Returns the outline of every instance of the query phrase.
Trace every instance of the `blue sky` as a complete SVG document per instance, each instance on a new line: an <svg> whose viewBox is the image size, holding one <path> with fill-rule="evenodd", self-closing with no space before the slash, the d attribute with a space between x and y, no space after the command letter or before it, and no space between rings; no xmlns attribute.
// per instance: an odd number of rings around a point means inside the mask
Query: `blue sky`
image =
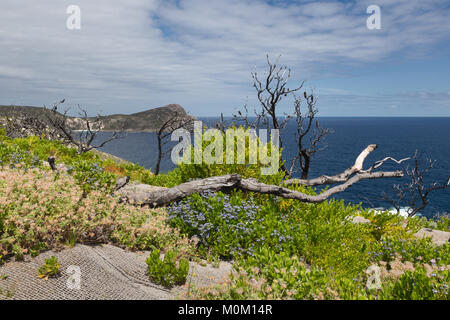
<svg viewBox="0 0 450 320"><path fill-rule="evenodd" d="M261 75L265 70L265 56L267 52L274 59L281 54L280 63L292 67L293 83L306 80L306 87L316 91L321 116L450 116L450 2L446 0L364 0L360 1L212 0L95 0L37 0L32 2L24 0L2 0L0 4L0 104L33 105L49 105L65 96L70 106L81 104L94 114L132 113L172 103L182 104L192 115L203 116L229 115L246 103L251 107L256 104L250 73L256 68ZM81 10L81 30L66 29L66 7L77 4ZM378 5L381 9L381 30L369 30L366 26L368 5ZM280 105L281 112L288 112L293 105L286 103Z"/></svg>

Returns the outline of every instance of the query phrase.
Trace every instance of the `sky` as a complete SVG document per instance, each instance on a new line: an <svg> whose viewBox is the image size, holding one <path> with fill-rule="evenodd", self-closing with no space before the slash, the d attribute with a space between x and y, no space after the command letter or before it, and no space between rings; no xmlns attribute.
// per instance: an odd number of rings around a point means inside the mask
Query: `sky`
<svg viewBox="0 0 450 320"><path fill-rule="evenodd" d="M48 106L65 97L67 107L82 105L92 114L129 114L173 103L181 104L193 116L231 115L246 104L251 109L258 105L250 72L255 70L262 76L267 69L266 54L274 61L279 57L279 64L292 68L292 87L305 80L305 88L315 92L321 116L450 116L450 0L289 1L238 0L0 0L0 105ZM378 5L381 11L381 29L369 29L366 23L371 14L366 12L369 5ZM69 29L66 22L70 16L66 11L71 4L80 7L80 29ZM280 113L292 111L293 105L288 98L279 106Z"/></svg>

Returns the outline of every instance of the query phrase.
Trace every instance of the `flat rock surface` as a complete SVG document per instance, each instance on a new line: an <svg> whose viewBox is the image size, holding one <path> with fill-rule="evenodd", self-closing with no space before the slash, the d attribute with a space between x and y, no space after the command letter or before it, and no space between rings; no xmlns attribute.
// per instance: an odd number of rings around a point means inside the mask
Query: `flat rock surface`
<svg viewBox="0 0 450 320"><path fill-rule="evenodd" d="M363 217L359 216L355 216L352 221L354 222L352 223L360 224L364 224L371 223L370 220L367 219Z"/></svg>
<svg viewBox="0 0 450 320"><path fill-rule="evenodd" d="M151 282L146 274L147 266L145 262L150 252L130 252L111 245L92 246L82 245L77 246L57 252L53 251L45 252L35 258L26 256L24 261L12 261L0 266L0 299L30 300L148 300L175 299L187 290L186 286L181 286L168 289ZM227 277L232 268L231 264L223 262L216 268L210 265L203 266L190 261L190 269L187 281L194 287L201 287L220 282ZM45 259L55 255L61 264L59 276L47 280L38 278L38 269L44 264ZM74 267L79 268L80 280L80 289L73 288Z"/></svg>
<svg viewBox="0 0 450 320"><path fill-rule="evenodd" d="M434 243L438 245L442 245L450 242L450 232L448 232L437 230L425 228L422 229L413 235L417 238L431 237Z"/></svg>

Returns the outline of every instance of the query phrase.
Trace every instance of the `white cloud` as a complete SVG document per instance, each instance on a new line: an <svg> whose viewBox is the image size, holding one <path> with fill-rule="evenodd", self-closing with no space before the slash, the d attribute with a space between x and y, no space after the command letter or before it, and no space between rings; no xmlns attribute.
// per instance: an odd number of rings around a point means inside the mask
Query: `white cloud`
<svg viewBox="0 0 450 320"><path fill-rule="evenodd" d="M68 1L41 0L33 6L24 0L2 0L0 7L0 48L2 52L0 59L0 103L27 104L48 104L64 96L71 102L85 104L95 112L101 109L106 113L132 112L169 103L179 103L187 107L194 115L228 113L252 94L250 72L254 66L263 67L265 52L274 55L283 54L282 62L292 66L298 79L318 76L319 71L334 63L357 64L380 61L395 52L402 52L411 55L423 48L448 38L450 31L449 10L439 10L441 1L376 1L382 8L382 30L371 31L366 28L366 8L371 1L360 1L356 4L344 4L333 2L300 2L275 6L256 0L228 1L182 0L178 1L140 0L93 1L83 0ZM72 4L80 5L82 15L82 28L78 31L66 30L66 7Z"/></svg>

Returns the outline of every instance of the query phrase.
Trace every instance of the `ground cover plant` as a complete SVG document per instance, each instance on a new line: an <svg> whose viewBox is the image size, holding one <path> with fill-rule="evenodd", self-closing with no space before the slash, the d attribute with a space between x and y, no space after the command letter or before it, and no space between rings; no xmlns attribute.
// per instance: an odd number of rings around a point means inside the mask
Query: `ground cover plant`
<svg viewBox="0 0 450 320"><path fill-rule="evenodd" d="M54 277L60 274L60 264L58 260L55 256L51 256L53 257L46 259L44 265L39 268L38 273L38 277L47 280L51 277Z"/></svg>
<svg viewBox="0 0 450 320"><path fill-rule="evenodd" d="M183 255L191 249L190 240L166 224L167 214L164 210L152 210L133 206L119 202L118 198L113 198L106 187L86 193L83 189L70 174L61 174L37 168L30 169L16 168L3 168L0 172L0 251L3 259L14 254L19 260L26 252L34 256L45 250L66 245L72 246L77 243L99 243L112 242L133 249L148 249L177 247Z"/></svg>
<svg viewBox="0 0 450 320"><path fill-rule="evenodd" d="M155 249L157 250L152 251L149 257L146 261L148 267L147 271L149 276L155 283L160 284L167 287L172 287L176 285L184 284L188 275L189 269L189 262L184 258L180 259L178 266L176 261L177 253L170 250L166 252L163 259L161 261L160 254L160 249Z"/></svg>
<svg viewBox="0 0 450 320"><path fill-rule="evenodd" d="M237 170L251 177L258 169L258 165L250 168L224 165L184 165L168 173L155 176L140 166L129 164L119 164L110 159L102 159L91 151L80 155L75 150L56 142L37 137L11 139L0 134L0 260L6 261L13 256L19 259L25 254L37 255L45 250L82 243L102 243L109 242L132 249L152 251L148 273L157 282L168 285L185 282L186 264L180 259L197 257L232 261L235 270L223 284L200 289L191 289L188 298L231 299L449 299L450 245L437 246L428 239L417 239L412 236L419 228L428 227L448 231L449 217L444 215L435 219L407 218L386 212L376 214L357 205L350 205L342 201L331 200L317 204L308 204L267 195L239 192L195 194L164 209L150 209L127 205L111 195L111 190L117 178L128 174L132 180L159 186L172 187L193 178L221 174L233 173ZM68 167L68 172L53 172L44 162L51 155ZM352 221L357 214L370 220L371 224L356 224ZM316 189L292 186L302 192L315 195ZM175 274L175 270L180 270L179 281L166 276ZM167 254L167 261L160 260L160 253L176 252ZM282 175L267 179L282 181Z"/></svg>

